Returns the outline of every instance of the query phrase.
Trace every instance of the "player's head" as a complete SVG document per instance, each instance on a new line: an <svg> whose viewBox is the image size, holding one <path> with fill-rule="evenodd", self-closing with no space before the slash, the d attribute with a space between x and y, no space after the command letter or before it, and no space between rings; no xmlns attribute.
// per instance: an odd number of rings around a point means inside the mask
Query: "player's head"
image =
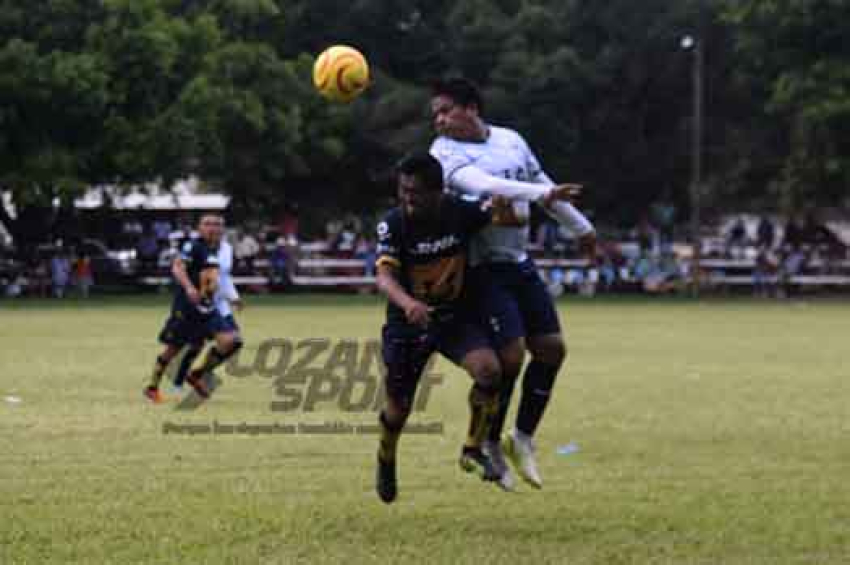
<svg viewBox="0 0 850 565"><path fill-rule="evenodd" d="M398 194L400 202L405 214L416 217L433 215L438 209L443 193L443 171L440 162L427 152L414 152L403 158L398 165Z"/></svg>
<svg viewBox="0 0 850 565"><path fill-rule="evenodd" d="M434 128L438 134L460 140L476 138L480 134L481 126L480 114L483 108L483 101L480 91L476 85L467 79L463 78L451 78L438 81L432 85L431 106L431 114Z"/></svg>
<svg viewBox="0 0 850 565"><path fill-rule="evenodd" d="M212 213L206 213L199 219L198 231L201 237L210 244L218 244L221 240L224 228L224 222L223 218L220 214Z"/></svg>

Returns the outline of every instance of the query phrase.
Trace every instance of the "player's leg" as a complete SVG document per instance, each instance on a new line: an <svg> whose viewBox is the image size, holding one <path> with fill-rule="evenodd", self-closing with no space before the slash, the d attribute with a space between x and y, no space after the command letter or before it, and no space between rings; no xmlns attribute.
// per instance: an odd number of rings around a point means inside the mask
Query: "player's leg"
<svg viewBox="0 0 850 565"><path fill-rule="evenodd" d="M561 333L552 333L549 334L529 336L527 340L528 348L531 355L531 360L524 374L522 396L517 416L516 426L518 431L529 437L534 435L542 419L550 399L558 373L566 358L567 348Z"/></svg>
<svg viewBox="0 0 850 565"><path fill-rule="evenodd" d="M197 342L189 344L181 359L179 367L174 379L173 384L178 389L182 388L190 369L203 350L203 342Z"/></svg>
<svg viewBox="0 0 850 565"><path fill-rule="evenodd" d="M503 449L513 461L524 480L536 488L542 487L542 481L536 462L533 437L545 412L559 371L566 356L566 348L562 337L556 308L533 264L529 262L524 265L524 280L516 294L527 333L526 344L531 355L531 359L523 374L521 395L515 428L504 440Z"/></svg>
<svg viewBox="0 0 850 565"><path fill-rule="evenodd" d="M397 484L396 461L398 441L411 410L418 381L434 348L429 336L419 333L414 335L404 329L385 326L382 333L382 356L387 370L385 383L387 402L379 416L380 436L377 457L376 490L381 500L386 503L392 503L397 496Z"/></svg>
<svg viewBox="0 0 850 565"><path fill-rule="evenodd" d="M157 357L150 378L150 382L144 389L143 393L147 398L156 403L162 402L164 399L160 392L159 388L165 371L172 361L189 340L189 335L185 318L173 310L159 334L159 341L166 347Z"/></svg>
<svg viewBox="0 0 850 565"><path fill-rule="evenodd" d="M150 400L155 403L160 403L165 400L159 389L163 375L165 371L175 356L179 353L181 346L177 344L166 344L164 349L156 358L148 386L144 389L143 394Z"/></svg>
<svg viewBox="0 0 850 565"><path fill-rule="evenodd" d="M200 397L207 398L210 394L210 387L204 380L204 376L225 362L243 346L243 341L232 317L228 315L229 319L216 315L206 323L214 337L214 344L207 349L201 361L190 370L186 379Z"/></svg>
<svg viewBox="0 0 850 565"><path fill-rule="evenodd" d="M474 472L484 480L491 481L500 479L503 472L483 450L483 445L499 407L499 399L501 372L497 356L494 350L488 348L471 350L463 359L461 364L474 380L468 397L470 416L467 437L463 446L460 461L461 467L468 472Z"/></svg>
<svg viewBox="0 0 850 565"><path fill-rule="evenodd" d="M516 482L502 452L500 439L510 405L515 384L523 366L525 353L525 330L517 302L513 295L519 274L512 265L502 266L483 265L476 268L472 274L470 285L476 298L477 319L488 328L492 343L497 348L499 362L501 366L501 375L498 406L483 446L485 452L490 458L500 475L499 486L506 490L513 490Z"/></svg>
<svg viewBox="0 0 850 565"><path fill-rule="evenodd" d="M477 316L472 313L462 313L456 320L443 326L437 334L438 350L448 359L465 370L474 379L468 398L470 413L470 418L467 437L462 448L459 463L463 470L477 475L484 480L491 481L500 479L501 472L483 450L483 445L493 421L498 406L501 375L501 369L497 355L492 347L492 343L486 331L475 323Z"/></svg>

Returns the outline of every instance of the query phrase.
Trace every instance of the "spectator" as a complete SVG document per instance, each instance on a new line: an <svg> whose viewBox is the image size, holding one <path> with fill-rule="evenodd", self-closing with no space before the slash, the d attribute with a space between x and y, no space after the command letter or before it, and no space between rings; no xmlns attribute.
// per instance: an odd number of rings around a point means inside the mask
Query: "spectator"
<svg viewBox="0 0 850 565"><path fill-rule="evenodd" d="M658 242L660 247L666 248L671 245L674 237L674 230L677 210L675 205L669 199L670 189L665 191L665 198L656 202L651 206L651 210L654 222L658 227Z"/></svg>
<svg viewBox="0 0 850 565"><path fill-rule="evenodd" d="M50 267L49 262L43 259L39 259L30 264L29 276L27 278L32 280L32 285L36 290L38 296L43 297L48 296L51 283L50 274Z"/></svg>
<svg viewBox="0 0 850 565"><path fill-rule="evenodd" d="M653 255L657 254L660 246L660 236L658 230L651 222L647 215L643 215L640 220L638 225L635 230L635 236L638 241L641 251L644 253Z"/></svg>
<svg viewBox="0 0 850 565"><path fill-rule="evenodd" d="M171 234L172 228L171 223L165 219L158 219L153 223L152 230L154 235L157 240L160 244L164 244L168 239L170 232Z"/></svg>
<svg viewBox="0 0 850 565"><path fill-rule="evenodd" d="M77 259L74 266L74 279L82 297L89 298L90 290L93 285L93 274L91 260L88 255L82 253Z"/></svg>
<svg viewBox="0 0 850 565"><path fill-rule="evenodd" d="M61 298L65 297L66 288L68 284L70 276L70 263L67 257L61 249L52 257L50 266L51 276L54 297Z"/></svg>
<svg viewBox="0 0 850 565"><path fill-rule="evenodd" d="M154 268L158 259L159 249L159 242L154 230L145 234L139 242L137 248L140 260L144 269L148 270Z"/></svg>
<svg viewBox="0 0 850 565"><path fill-rule="evenodd" d="M360 236L356 245L354 257L363 261L364 265L364 276L375 276L375 263L377 259L375 243L369 238L365 236Z"/></svg>
<svg viewBox="0 0 850 565"><path fill-rule="evenodd" d="M298 242L299 221L298 216L298 205L293 203L286 206L285 210L280 222L279 229L280 234L286 241L288 246L296 246Z"/></svg>
<svg viewBox="0 0 850 565"><path fill-rule="evenodd" d="M358 236L356 226L353 221L350 220L345 222L344 227L338 236L334 249L341 252L353 252L355 247L356 240Z"/></svg>
<svg viewBox="0 0 850 565"><path fill-rule="evenodd" d="M254 261L260 251L260 246L256 239L249 233L245 232L238 241L235 248L234 253L238 264L242 269L254 270Z"/></svg>
<svg viewBox="0 0 850 565"><path fill-rule="evenodd" d="M795 246L787 245L786 254L781 264L781 270L780 275L783 285L785 296L790 296L793 285L793 278L798 275L802 274L805 267L807 258L799 243Z"/></svg>
<svg viewBox="0 0 850 565"><path fill-rule="evenodd" d="M779 259L768 245L760 245L753 273L754 294L757 296L767 297L771 295L775 292Z"/></svg>
<svg viewBox="0 0 850 565"><path fill-rule="evenodd" d="M285 239L281 237L277 240L275 248L271 254L270 258L270 262L272 273L272 284L276 286L288 287L291 283L289 272L290 264L289 256L287 250L287 244Z"/></svg>

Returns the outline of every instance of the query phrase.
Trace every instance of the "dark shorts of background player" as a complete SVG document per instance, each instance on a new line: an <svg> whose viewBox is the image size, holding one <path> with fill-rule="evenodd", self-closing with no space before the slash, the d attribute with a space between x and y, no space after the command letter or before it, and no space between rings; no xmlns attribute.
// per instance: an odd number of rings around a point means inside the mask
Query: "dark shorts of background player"
<svg viewBox="0 0 850 565"><path fill-rule="evenodd" d="M419 380L429 359L434 352L438 352L458 366L468 353L477 349L492 349L493 346L485 330L477 325L470 318L464 317L436 325L432 328L424 330L405 323L391 322L385 324L382 330L382 356L387 369L386 382L387 396L403 405L411 406Z"/></svg>
<svg viewBox="0 0 850 565"><path fill-rule="evenodd" d="M159 339L161 343L179 348L188 345L199 347L208 339L221 332L223 328L229 327L230 323L216 311L208 314L203 314L197 311L173 309L159 335ZM231 324L235 326L235 320Z"/></svg>
<svg viewBox="0 0 850 565"><path fill-rule="evenodd" d="M493 342L497 348L501 348L517 338L561 333L561 327L553 300L540 277L535 264L528 259L521 263L492 263L479 265L470 270L469 292L475 304L480 323L489 330Z"/></svg>
<svg viewBox="0 0 850 565"><path fill-rule="evenodd" d="M217 315L217 319L210 322L211 334L208 336L211 338L220 333L233 333L238 334L240 333L240 329L233 315L230 314L226 316Z"/></svg>

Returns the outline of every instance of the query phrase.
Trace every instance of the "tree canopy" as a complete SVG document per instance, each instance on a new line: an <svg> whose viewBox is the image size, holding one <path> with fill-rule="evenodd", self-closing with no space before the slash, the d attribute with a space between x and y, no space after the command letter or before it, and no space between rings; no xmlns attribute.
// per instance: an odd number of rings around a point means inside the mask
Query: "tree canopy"
<svg viewBox="0 0 850 565"><path fill-rule="evenodd" d="M699 0L672 2L664 0L592 2L585 0L43 0L0 0L0 189L11 195L18 217L0 205L0 220L17 238L30 239L48 231L52 217L88 186L166 182L192 175L233 195L237 210L246 215L263 214L284 202L367 210L388 197L387 173L400 153L430 141L427 107L429 82L446 74L465 74L484 87L487 119L520 129L554 178L587 183L587 204L603 222L631 222L661 197L687 209L692 54L679 48L681 36L696 33ZM806 206L834 205L847 196L850 112L850 68L847 64L850 5L838 0L717 0L706 5L706 189L708 205L718 210L731 205L784 211ZM365 52L375 79L367 94L350 104L332 104L315 95L309 74L317 52L334 43L348 43Z"/></svg>

